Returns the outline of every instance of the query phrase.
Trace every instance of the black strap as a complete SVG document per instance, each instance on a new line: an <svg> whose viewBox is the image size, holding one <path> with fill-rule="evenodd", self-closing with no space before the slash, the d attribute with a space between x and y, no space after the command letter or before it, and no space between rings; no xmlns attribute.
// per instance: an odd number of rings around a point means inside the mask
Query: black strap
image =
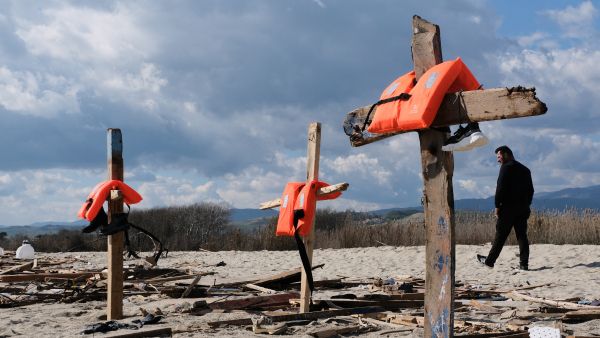
<svg viewBox="0 0 600 338"><path fill-rule="evenodd" d="M365 121L362 127L361 132L364 132L368 123L370 115L376 106L394 101L401 100L408 100L411 96L410 94L406 93L400 93L402 94L396 96L380 100L371 106L371 107L365 119Z"/></svg>
<svg viewBox="0 0 600 338"><path fill-rule="evenodd" d="M148 231L140 227L135 225L136 224L129 223L130 226L143 233L150 237L152 240L158 242L158 249L154 255L153 258L154 258L154 262L157 262L161 255L164 250L162 242L154 235Z"/></svg>
<svg viewBox="0 0 600 338"><path fill-rule="evenodd" d="M302 262L303 268L307 277L308 286L311 292L315 291L314 290L314 286L312 272L312 267L306 251L306 248L299 234L298 227L298 220L304 217L304 210L299 209L294 211L293 225L295 230L294 232L294 236Z"/></svg>
<svg viewBox="0 0 600 338"><path fill-rule="evenodd" d="M140 258L135 251L131 249L130 241L129 236L129 232L127 231L125 231L125 243L127 250L128 258L133 257L137 259L141 259Z"/></svg>

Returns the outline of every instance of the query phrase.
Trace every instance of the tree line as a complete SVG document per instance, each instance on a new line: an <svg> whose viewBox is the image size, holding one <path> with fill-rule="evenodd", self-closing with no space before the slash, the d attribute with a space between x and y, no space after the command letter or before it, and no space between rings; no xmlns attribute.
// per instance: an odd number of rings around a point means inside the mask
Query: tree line
<svg viewBox="0 0 600 338"><path fill-rule="evenodd" d="M250 229L231 225L231 208L223 204L205 202L184 206L164 207L131 211L129 222L148 230L160 239L164 247L171 251L222 250L296 250L294 238L274 236L278 217L264 218L257 227ZM422 217L405 217L398 219L383 218L352 210L340 211L329 209L318 209L315 218L316 239L315 248L342 248L387 245L400 246L425 244L425 225ZM533 212L529 220L529 238L531 243L566 244L600 244L600 213L594 210L570 210ZM38 252L106 251L106 238L96 233L84 234L79 230L62 230L57 233L40 235L30 238L22 234L10 236L0 231L0 247L13 251L27 238ZM455 238L457 244L482 244L492 241L494 233L495 221L492 213L456 212ZM132 228L128 235L133 248L140 251L151 251L154 247L152 239ZM508 244L515 244L514 236L510 235Z"/></svg>

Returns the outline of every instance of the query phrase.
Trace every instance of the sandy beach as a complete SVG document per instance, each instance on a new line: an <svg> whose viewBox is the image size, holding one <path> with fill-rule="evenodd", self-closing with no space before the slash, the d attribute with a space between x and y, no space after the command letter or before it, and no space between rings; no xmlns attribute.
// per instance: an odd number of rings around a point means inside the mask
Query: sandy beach
<svg viewBox="0 0 600 338"><path fill-rule="evenodd" d="M475 261L475 253L488 254L489 244L481 246L458 245L456 249L456 281L475 288L509 290L530 286L547 285L522 291L528 295L555 300L600 300L600 246L582 245L531 245L530 271L520 271L513 269L518 263L518 246L506 246L493 269L484 267ZM323 268L314 270L315 280L342 278L348 280L401 278L405 275L424 279L425 251L424 246L408 247L381 246L365 248L314 250L314 264L324 264ZM185 269L192 273L214 271L215 275L203 277L200 281L201 285L257 279L300 266L300 260L297 253L292 251L274 252L265 251L251 252L228 251L224 252L170 252L167 258L160 260L159 267ZM59 302L41 303L16 308L0 309L0 337L37 337L41 336L72 337L79 336L86 325L103 321L106 303L101 301L90 301L85 303L64 304ZM193 316L181 313L181 309L200 299L175 299L160 295L127 297L124 302L125 323L140 317L139 307L151 310L159 307L165 316L162 322L151 327L172 327L175 337L209 337L219 336L238 337L259 336L240 327L211 329L206 326L206 322L250 316L246 312L222 313L209 313L202 316ZM77 260L72 266L76 269L105 269L106 253L37 253L38 257L47 257ZM567 329L578 335L600 335L600 320L593 320L584 323L568 325ZM338 291L345 292L366 293L367 289L360 287ZM321 298L326 295L317 289L312 298ZM363 336L381 337L380 332L370 332ZM524 307L535 306L527 302L517 302ZM124 265L135 264L137 260L127 260ZM214 266L220 262L226 262L225 266ZM105 335L95 333L96 338ZM215 300L207 297L208 303ZM301 333L292 336L305 336Z"/></svg>

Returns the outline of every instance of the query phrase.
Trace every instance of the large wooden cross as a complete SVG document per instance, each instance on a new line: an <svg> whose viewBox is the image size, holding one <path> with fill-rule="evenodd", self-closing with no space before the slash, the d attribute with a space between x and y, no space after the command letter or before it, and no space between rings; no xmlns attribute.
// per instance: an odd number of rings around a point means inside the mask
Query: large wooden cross
<svg viewBox="0 0 600 338"><path fill-rule="evenodd" d="M419 136L424 190L423 203L426 227L426 256L425 337L453 337L455 265L455 227L452 179L454 165L452 152L445 152L440 149L450 133L432 128L418 131ZM538 115L544 114L547 110L546 105L535 97L535 89L516 87L471 91L446 95L431 127L444 127L462 123L487 121ZM442 62L442 56L439 26L428 22L417 16L413 16L412 56L417 79L433 66ZM352 146L362 146L400 133L392 133L351 140ZM364 121L371 106L365 106L351 112L357 121Z"/></svg>
<svg viewBox="0 0 600 338"><path fill-rule="evenodd" d="M314 180L318 180L320 154L321 124L317 122L314 122L309 125L308 132L307 159L306 182L308 183ZM310 311L310 290L308 286L308 281L306 271L302 268L301 281L301 293L300 312L304 313ZM315 227L311 224L306 224L310 228L312 225L312 231L304 238L304 242L309 260L312 263L313 250L315 238ZM317 195L324 195L339 191L343 191L347 189L349 183L338 183L338 184L327 186L322 188L317 191ZM281 199L276 199L271 201L265 202L260 205L260 209L269 209L281 206ZM307 208L313 208L316 206L307 206Z"/></svg>

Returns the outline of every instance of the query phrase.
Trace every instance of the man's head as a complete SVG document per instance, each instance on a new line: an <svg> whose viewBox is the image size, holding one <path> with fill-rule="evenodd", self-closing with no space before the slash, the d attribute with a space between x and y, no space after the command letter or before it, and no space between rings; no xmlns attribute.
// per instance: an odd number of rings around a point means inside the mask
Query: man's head
<svg viewBox="0 0 600 338"><path fill-rule="evenodd" d="M499 147L495 149L495 151L497 158L497 162L501 164L503 164L510 160L513 160L514 158L512 151L508 146L504 145Z"/></svg>

